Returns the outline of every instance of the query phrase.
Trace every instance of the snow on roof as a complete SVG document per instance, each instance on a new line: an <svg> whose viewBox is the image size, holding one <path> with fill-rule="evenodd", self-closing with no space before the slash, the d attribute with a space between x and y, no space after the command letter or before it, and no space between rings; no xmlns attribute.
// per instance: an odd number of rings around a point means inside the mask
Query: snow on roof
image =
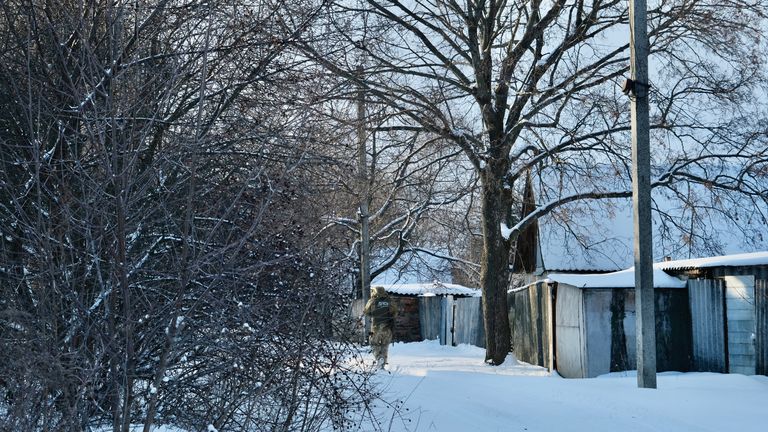
<svg viewBox="0 0 768 432"><path fill-rule="evenodd" d="M654 288L684 288L687 282L667 274L664 270L700 268L744 266L757 265L768 265L768 251L737 254L654 263ZM596 274L582 274L554 273L547 276L547 280L583 288L631 288L635 286L634 273L634 266L628 269L610 273Z"/></svg>
<svg viewBox="0 0 768 432"><path fill-rule="evenodd" d="M768 265L768 251L762 251L764 252L745 253L702 258L679 260L657 263L653 266L664 270L700 268L746 266L757 265Z"/></svg>
<svg viewBox="0 0 768 432"><path fill-rule="evenodd" d="M632 201L628 198L575 202L564 206L541 218L539 222L541 270L560 272L583 271L596 272L626 269L634 264ZM653 205L654 259L659 262L664 256L683 257L760 251L768 249L768 230L763 222L755 217L735 217L738 223L718 212L697 215L696 223L692 223L690 206L666 189L654 189L652 195ZM611 185L607 189L613 189L627 179L611 177L610 170L595 168L593 174L604 179L572 177L561 180L556 173L543 173L537 183L536 197L540 202L559 197L558 193L566 194L594 188L592 183ZM714 200L705 188L693 190L700 195L701 205L707 205L708 200ZM695 227L694 236L682 231L678 226ZM739 208L739 204L721 204Z"/></svg>
<svg viewBox="0 0 768 432"><path fill-rule="evenodd" d="M548 275L548 280L556 282L571 285L580 288L635 288L635 276L634 267L628 269L616 272L599 274L576 274L556 273ZM686 281L677 278L669 275L659 268L654 267L653 277L654 288L686 288Z"/></svg>
<svg viewBox="0 0 768 432"><path fill-rule="evenodd" d="M424 296L451 295L459 295L464 296L479 297L481 294L480 290L466 287L460 285L444 283L435 281L430 283L394 284L381 284L377 286L383 286L387 292L391 294Z"/></svg>

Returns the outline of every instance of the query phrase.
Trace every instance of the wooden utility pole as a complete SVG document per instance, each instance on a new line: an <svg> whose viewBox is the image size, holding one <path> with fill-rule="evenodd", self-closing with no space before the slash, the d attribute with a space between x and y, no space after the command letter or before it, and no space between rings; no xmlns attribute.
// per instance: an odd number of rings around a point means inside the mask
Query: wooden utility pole
<svg viewBox="0 0 768 432"><path fill-rule="evenodd" d="M357 128L358 150L358 174L360 199L359 206L359 217L361 226L360 251L360 272L359 274L361 283L362 299L366 304L370 297L370 232L369 209L369 190L367 172L367 156L365 122L365 94L363 86L359 85L357 97ZM368 317L364 315L364 331L363 340L366 341L370 330L370 323ZM363 76L363 66L357 66L357 75L360 80Z"/></svg>
<svg viewBox="0 0 768 432"><path fill-rule="evenodd" d="M630 30L631 79L625 87L629 93L631 101L632 161L632 174L633 196L636 315L637 380L639 388L656 388L656 348L652 248L652 238L649 132L648 75L648 61L649 45L647 33L647 11L646 0L629 0Z"/></svg>

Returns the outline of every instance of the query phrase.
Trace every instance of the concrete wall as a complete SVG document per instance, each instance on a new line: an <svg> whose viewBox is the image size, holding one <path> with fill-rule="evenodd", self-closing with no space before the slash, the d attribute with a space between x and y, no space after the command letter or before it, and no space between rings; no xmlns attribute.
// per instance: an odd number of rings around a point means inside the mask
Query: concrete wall
<svg viewBox="0 0 768 432"><path fill-rule="evenodd" d="M584 312L586 365L586 377L593 377L610 372L611 368L611 349L613 344L611 323L613 311L610 309L614 290L590 289L582 291L583 310ZM558 339L561 343L564 339L558 335Z"/></svg>
<svg viewBox="0 0 768 432"><path fill-rule="evenodd" d="M562 376L570 378L593 377L611 372L636 369L635 326L635 297L633 289L582 289L558 283L555 296L555 319L554 323L555 367ZM687 291L683 289L656 289L655 294L656 302L657 370L662 371L686 371L690 369L691 357L690 315L688 311L688 300Z"/></svg>

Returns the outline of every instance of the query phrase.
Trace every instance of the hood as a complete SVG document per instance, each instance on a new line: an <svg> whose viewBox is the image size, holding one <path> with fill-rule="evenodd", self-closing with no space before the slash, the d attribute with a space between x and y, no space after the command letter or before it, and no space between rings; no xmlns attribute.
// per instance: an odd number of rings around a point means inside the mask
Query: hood
<svg viewBox="0 0 768 432"><path fill-rule="evenodd" d="M371 293L373 297L384 297L388 296L388 294L384 287L380 286L376 286L371 288Z"/></svg>

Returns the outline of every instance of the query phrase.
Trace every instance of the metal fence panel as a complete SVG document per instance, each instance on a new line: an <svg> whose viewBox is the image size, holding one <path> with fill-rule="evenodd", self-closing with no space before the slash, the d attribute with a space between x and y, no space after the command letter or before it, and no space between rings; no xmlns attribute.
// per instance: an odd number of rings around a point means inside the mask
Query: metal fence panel
<svg viewBox="0 0 768 432"><path fill-rule="evenodd" d="M466 298L459 298L455 300L455 306L456 310L454 323L455 331L455 344L469 344L481 347L485 346L484 324L482 318L482 306L480 297L470 297Z"/></svg>
<svg viewBox="0 0 768 432"><path fill-rule="evenodd" d="M715 280L701 279L701 280L688 280L688 287L692 326L693 352L693 369L697 371L726 372L724 321L724 284L722 280Z"/></svg>
<svg viewBox="0 0 768 432"><path fill-rule="evenodd" d="M551 350L552 343L551 326L551 309L550 290L547 284L539 283L508 293L508 301L511 330L512 348L517 358L528 363L550 368L552 359Z"/></svg>
<svg viewBox="0 0 768 432"><path fill-rule="evenodd" d="M419 312L421 336L423 340L435 340L440 338L441 320L441 305L442 301L440 297L419 297Z"/></svg>
<svg viewBox="0 0 768 432"><path fill-rule="evenodd" d="M756 374L768 375L768 280L762 279L757 279L755 285L756 328L756 338L755 345L757 358L756 365Z"/></svg>

